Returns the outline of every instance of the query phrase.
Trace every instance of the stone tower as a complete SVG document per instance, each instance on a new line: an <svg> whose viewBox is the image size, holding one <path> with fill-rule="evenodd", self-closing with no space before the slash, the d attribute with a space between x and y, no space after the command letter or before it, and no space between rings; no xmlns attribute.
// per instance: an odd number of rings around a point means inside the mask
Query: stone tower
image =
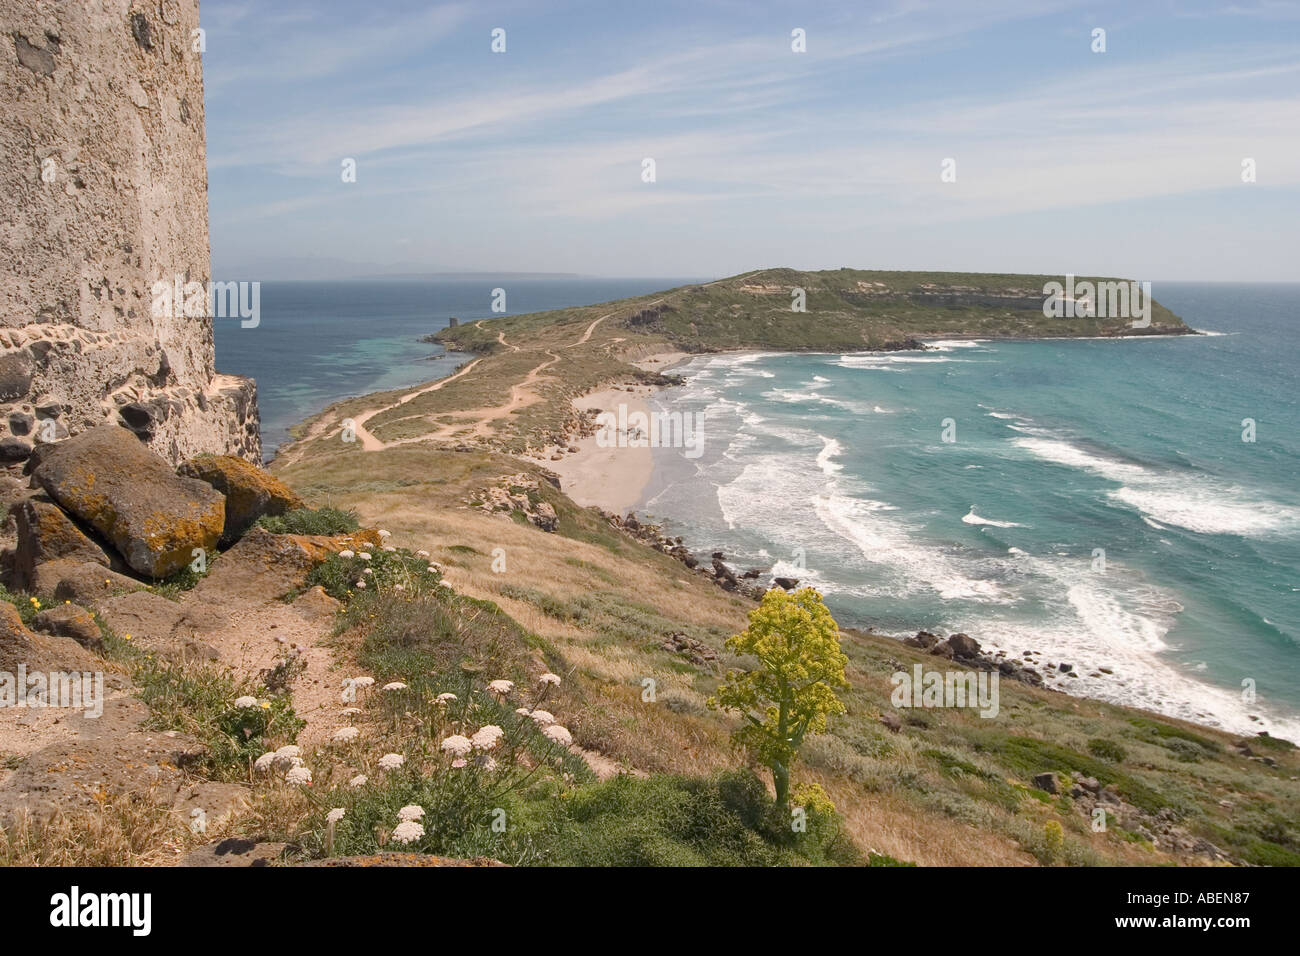
<svg viewBox="0 0 1300 956"><path fill-rule="evenodd" d="M212 320L207 314L186 316L180 305L160 310L156 284L210 282L203 87L197 0L0 0L0 310L0 458L14 462L28 457L34 444L108 422L125 425L173 463L200 452L228 453L256 460L260 457L259 421L253 380L215 373Z"/></svg>

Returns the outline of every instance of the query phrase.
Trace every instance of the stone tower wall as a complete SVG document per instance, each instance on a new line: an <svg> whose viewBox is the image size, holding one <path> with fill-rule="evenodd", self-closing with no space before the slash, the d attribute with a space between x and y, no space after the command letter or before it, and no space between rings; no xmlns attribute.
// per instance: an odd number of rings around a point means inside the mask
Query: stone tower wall
<svg viewBox="0 0 1300 956"><path fill-rule="evenodd" d="M154 284L210 281L202 62L196 46L198 0L0 0L0 202L5 207L0 228L0 456L11 461L25 459L34 443L110 422L126 425L173 463L199 452L229 453L256 460L261 456L255 384L249 379L215 373L211 317L185 317L181 302L160 314Z"/></svg>

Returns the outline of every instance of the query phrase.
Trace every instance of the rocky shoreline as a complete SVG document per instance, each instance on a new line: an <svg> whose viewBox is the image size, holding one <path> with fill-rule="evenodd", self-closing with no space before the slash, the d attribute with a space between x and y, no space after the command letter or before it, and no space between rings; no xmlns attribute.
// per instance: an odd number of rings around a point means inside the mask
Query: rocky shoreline
<svg viewBox="0 0 1300 956"><path fill-rule="evenodd" d="M796 578L770 575L759 567L738 572L727 565L725 552L711 551L707 564L687 546L681 536L670 536L663 533L661 526L637 518L634 511L622 516L601 510L600 514L612 526L654 549L679 561L691 571L708 579L724 590L757 601L773 586L794 591L801 582ZM997 673L1004 677L1037 687L1046 687L1043 675L1028 662L1008 657L1004 651L990 652L984 650L978 641L963 633L955 633L946 638L924 630L902 641L906 645L925 650L939 658L958 662L973 669ZM1064 673L1073 670L1070 664L1055 665ZM760 583L767 577L770 583Z"/></svg>

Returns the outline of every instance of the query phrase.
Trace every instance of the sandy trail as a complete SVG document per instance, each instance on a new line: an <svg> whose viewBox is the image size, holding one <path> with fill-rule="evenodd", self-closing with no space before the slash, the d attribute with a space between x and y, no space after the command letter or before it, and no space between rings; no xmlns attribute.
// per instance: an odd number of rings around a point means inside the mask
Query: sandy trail
<svg viewBox="0 0 1300 956"><path fill-rule="evenodd" d="M452 375L411 391L390 404L365 410L352 418L352 429L363 451L377 451L398 445L434 440L487 436L492 424L539 399L537 394L529 391L543 372L561 360L554 350L546 349L549 360L536 366L521 381L511 385L510 400L504 404L459 412L457 417L475 419L470 426L462 422L442 426L429 434L383 441L366 428L367 423L376 416L400 407L420 396L438 390L472 371L482 359L474 359ZM293 444L298 449L304 448L310 441L320 437L336 426L342 432L342 422L330 416L324 416L310 426L303 438ZM561 348L572 349L588 343L601 323L617 314L621 310L613 310L594 319L579 338ZM504 332L498 330L496 338L498 343L516 353L523 350L507 340ZM302 454L291 447L283 457L285 463L294 463ZM647 307L664 302L668 295L646 303ZM481 330L484 321L479 319L475 324ZM620 337L613 342L625 341Z"/></svg>
<svg viewBox="0 0 1300 956"><path fill-rule="evenodd" d="M382 441L372 434L365 426L375 416L398 408L423 394L435 391L471 371L482 359L475 359L449 377L410 392L388 405L366 410L353 418L353 431L363 451L375 451L403 444L433 440L444 440L454 437L485 437L492 423L537 400L538 396L527 391L543 372L560 361L560 356L553 351L545 350L550 360L537 365L519 382L512 385L510 400L503 405L464 411L463 416L477 419L468 433L464 432L465 424L446 425L429 434L412 437ZM588 342L600 323L616 314L616 310L599 317L590 323L581 337L563 348L573 348ZM516 353L522 350L507 340L503 331L496 334L498 343ZM330 423L322 422L313 426L306 437L317 437L327 429ZM482 327L482 319L476 325Z"/></svg>

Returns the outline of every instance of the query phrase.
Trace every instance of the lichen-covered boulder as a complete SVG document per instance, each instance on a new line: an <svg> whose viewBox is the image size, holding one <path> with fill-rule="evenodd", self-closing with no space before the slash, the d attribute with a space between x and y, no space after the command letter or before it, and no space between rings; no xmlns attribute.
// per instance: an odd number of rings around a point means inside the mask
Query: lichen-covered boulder
<svg viewBox="0 0 1300 956"><path fill-rule="evenodd" d="M59 443L47 453L33 473L34 481L67 511L95 529L111 542L132 570L152 578L164 578L192 562L195 548L210 553L216 546L225 525L225 497L203 481L174 474L166 461L148 449L131 431L106 424Z"/></svg>
<svg viewBox="0 0 1300 956"><path fill-rule="evenodd" d="M111 561L102 548L88 537L57 505L38 499L26 499L13 508L17 534L14 569L20 588L30 589L34 581L36 566L46 562L66 558L109 566Z"/></svg>
<svg viewBox="0 0 1300 956"><path fill-rule="evenodd" d="M241 458L223 455L201 455L186 461L177 469L180 475L203 481L226 496L225 526L221 542L227 544L235 542L263 515L279 515L305 506L304 500L280 480L257 466Z"/></svg>

